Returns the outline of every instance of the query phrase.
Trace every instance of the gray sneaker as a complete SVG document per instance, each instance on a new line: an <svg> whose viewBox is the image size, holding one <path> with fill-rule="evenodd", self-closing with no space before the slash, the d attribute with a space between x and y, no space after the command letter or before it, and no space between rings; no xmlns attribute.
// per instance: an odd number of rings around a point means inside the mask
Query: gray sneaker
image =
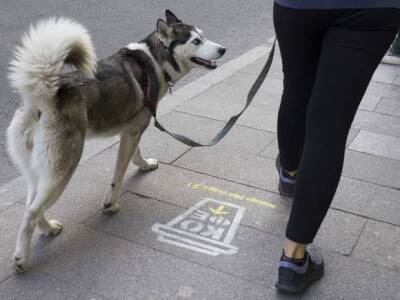
<svg viewBox="0 0 400 300"><path fill-rule="evenodd" d="M283 169L280 164L280 156L278 153L278 155L275 162L277 171L278 171L279 175L279 193L284 196L291 198L293 198L295 182L296 179L295 176L291 176L288 172Z"/></svg>
<svg viewBox="0 0 400 300"><path fill-rule="evenodd" d="M302 293L314 282L322 278L324 274L324 262L322 256L317 252L315 248L308 248L304 260L289 259L283 253L279 262L278 273L278 280L275 285L275 286L279 292L287 294L298 294Z"/></svg>

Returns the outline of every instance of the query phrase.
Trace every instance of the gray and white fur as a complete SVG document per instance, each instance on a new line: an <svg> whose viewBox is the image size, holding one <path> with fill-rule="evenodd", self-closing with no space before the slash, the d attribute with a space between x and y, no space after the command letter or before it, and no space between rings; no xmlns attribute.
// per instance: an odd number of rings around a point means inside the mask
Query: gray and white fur
<svg viewBox="0 0 400 300"><path fill-rule="evenodd" d="M132 43L106 59L97 61L92 41L86 29L78 23L66 18L52 18L41 21L35 26L31 26L23 38L21 46L16 48L15 56L11 63L9 76L12 85L19 93L22 99L22 103L15 113L7 132L9 154L28 184L28 190L24 215L17 239L14 258L16 271L21 274L29 269L30 246L33 232L36 226L46 235L57 235L63 228L58 220L47 220L44 214L60 197L79 163L82 154L85 138L96 136L107 136L120 135L120 145L114 174L108 191L103 202L104 213L112 214L118 211L118 194L127 168L130 161L143 170L155 170L158 165L158 160L143 157L138 146L142 134L150 122L152 115L143 102L146 96L141 84L141 78L146 75L149 80L149 97L158 101L164 96L168 89L168 81L178 81L194 67L200 66L210 69L216 68L215 60L221 57L225 51L224 47L207 40L198 28L182 23L172 12L166 10L166 21L159 19L157 23L157 30L139 43ZM72 65L76 70L67 73L63 72L64 65Z"/></svg>

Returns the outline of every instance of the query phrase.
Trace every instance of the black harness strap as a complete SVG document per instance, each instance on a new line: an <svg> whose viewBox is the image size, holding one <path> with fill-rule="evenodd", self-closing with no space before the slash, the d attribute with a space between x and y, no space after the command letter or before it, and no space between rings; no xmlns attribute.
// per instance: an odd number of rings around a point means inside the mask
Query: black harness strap
<svg viewBox="0 0 400 300"><path fill-rule="evenodd" d="M145 71L142 71L142 78L141 82L142 88L144 95L144 105L149 109L152 114L154 118L154 123L157 128L162 131L170 135L170 136L186 145L193 147L212 146L216 144L226 136L226 135L232 128L239 118L246 110L251 103L255 96L265 79L271 67L275 50L276 40L275 40L272 47L265 65L250 89L248 94L246 103L243 109L236 115L232 116L221 130L217 133L213 139L206 143L200 143L193 140L189 138L179 134L171 132L166 129L158 122L156 114L157 106L157 97L155 98L152 97L151 87L149 87L147 76Z"/></svg>

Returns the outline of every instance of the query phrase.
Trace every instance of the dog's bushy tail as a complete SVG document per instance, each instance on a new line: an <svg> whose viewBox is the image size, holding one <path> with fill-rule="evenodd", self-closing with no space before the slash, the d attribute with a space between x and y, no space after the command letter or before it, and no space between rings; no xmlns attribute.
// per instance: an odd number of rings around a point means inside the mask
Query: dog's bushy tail
<svg viewBox="0 0 400 300"><path fill-rule="evenodd" d="M32 25L25 35L22 40L22 45L16 48L13 61L11 61L9 78L13 87L20 93L26 105L35 107L41 110L45 110L55 105L53 100L59 88L61 70L64 64L72 64L81 72L86 76L93 77L96 69L96 56L92 42L87 30L80 24L72 20L65 18L50 18L38 22L36 25Z"/></svg>

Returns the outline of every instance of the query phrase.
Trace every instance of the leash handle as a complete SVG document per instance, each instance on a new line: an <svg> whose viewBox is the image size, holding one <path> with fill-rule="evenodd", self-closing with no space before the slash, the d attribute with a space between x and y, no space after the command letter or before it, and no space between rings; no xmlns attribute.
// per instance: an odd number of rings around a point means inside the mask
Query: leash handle
<svg viewBox="0 0 400 300"><path fill-rule="evenodd" d="M255 81L250 89L248 94L246 103L243 109L238 114L231 117L221 130L217 133L213 139L206 143L200 143L193 140L189 138L179 134L171 132L164 128L158 121L155 112L154 115L154 125L160 130L168 134L175 139L188 146L193 147L197 147L212 146L216 144L221 141L232 128L241 115L243 114L251 103L255 96L265 79L271 67L275 50L276 42L276 37L275 39L266 63L262 70Z"/></svg>

